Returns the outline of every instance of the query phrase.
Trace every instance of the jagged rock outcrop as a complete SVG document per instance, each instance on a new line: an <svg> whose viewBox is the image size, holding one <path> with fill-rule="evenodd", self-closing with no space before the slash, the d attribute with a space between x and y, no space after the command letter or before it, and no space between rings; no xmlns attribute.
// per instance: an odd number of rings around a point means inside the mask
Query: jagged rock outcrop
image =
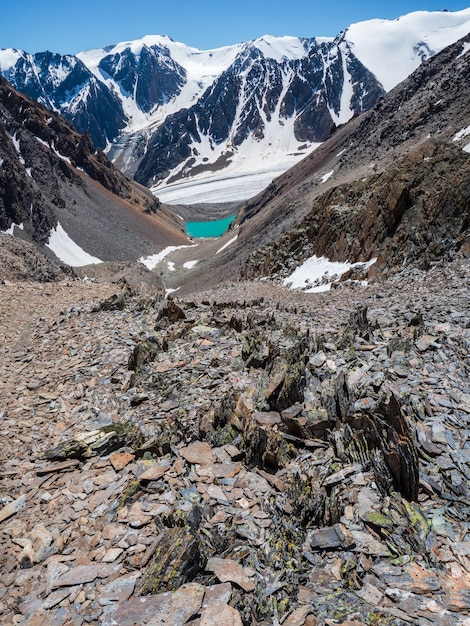
<svg viewBox="0 0 470 626"><path fill-rule="evenodd" d="M404 267L395 276L364 288L351 285L323 294L294 293L265 282L233 283L188 299L170 300L98 283L4 284L0 301L2 418L0 425L5 457L2 469L0 581L3 590L0 613L4 625L73 622L79 626L112 626L116 624L218 624L323 626L338 622L403 626L466 626L470 613L470 564L467 520L470 509L469 468L470 395L468 369L470 260L456 258L425 271ZM107 306L119 298L122 307Z"/></svg>
<svg viewBox="0 0 470 626"><path fill-rule="evenodd" d="M40 253L34 245L17 237L0 233L0 282L7 281L29 281L48 282L74 278L75 274L71 268L53 261Z"/></svg>

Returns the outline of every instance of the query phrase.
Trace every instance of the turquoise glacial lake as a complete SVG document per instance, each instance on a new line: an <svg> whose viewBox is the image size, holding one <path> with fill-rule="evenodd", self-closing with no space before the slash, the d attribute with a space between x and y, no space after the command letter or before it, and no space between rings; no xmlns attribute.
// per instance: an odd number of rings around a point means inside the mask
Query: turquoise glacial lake
<svg viewBox="0 0 470 626"><path fill-rule="evenodd" d="M185 222L185 227L187 235L194 238L214 238L219 237L225 233L237 215L235 214L223 219L202 222L200 221L189 221Z"/></svg>

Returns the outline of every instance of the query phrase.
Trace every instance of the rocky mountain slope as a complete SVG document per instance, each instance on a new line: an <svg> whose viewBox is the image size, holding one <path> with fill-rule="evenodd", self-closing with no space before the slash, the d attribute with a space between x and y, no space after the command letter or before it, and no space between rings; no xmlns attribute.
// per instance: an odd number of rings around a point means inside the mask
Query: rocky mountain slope
<svg viewBox="0 0 470 626"><path fill-rule="evenodd" d="M79 135L64 119L16 91L0 76L0 229L38 244L44 253L52 255L52 251L47 247L53 233L65 233L88 254L103 260L135 260L142 256L158 252L168 245L180 245L188 242L181 228L181 221L165 210L147 190L138 187L117 170L100 150L96 150L87 136Z"/></svg>
<svg viewBox="0 0 470 626"><path fill-rule="evenodd" d="M203 283L202 274L209 275L217 282L237 275L251 278L276 275L284 279L301 263L314 254L336 261L367 261L376 256L379 260L371 271L378 273L398 267L405 262L427 263L456 254L468 255L470 156L468 152L470 113L469 104L470 40L468 36L428 61L375 105L372 110L342 126L312 154L273 182L264 192L245 204L231 230L218 245L231 241L230 245L218 254L202 258L189 277L192 287Z"/></svg>
<svg viewBox="0 0 470 626"><path fill-rule="evenodd" d="M470 626L470 473L470 261L468 232L470 224L469 88L470 36L432 58L367 112L337 129L319 149L244 206L233 229L221 240L181 251L199 263L184 274L164 263L166 287L173 274L178 298L167 298L161 286L132 285L119 262L107 267L110 275L123 274L122 286L67 277L47 284L11 280L64 277L30 253L0 285L0 429L3 447L0 462L0 620L4 625L47 626L279 626ZM122 207L135 198L136 214L157 220L143 212L148 195L137 190L64 122L1 82L2 139L0 173L5 225L46 238L48 229L74 211L69 198L93 197L92 188ZM310 254L326 254L335 259L378 259L373 280L365 287L355 281L342 281L326 293L294 292L271 281L238 279L277 276L278 283ZM14 255L17 238L1 234L0 264ZM114 190L129 197L117 202ZM35 203L44 208L35 218Z"/></svg>
<svg viewBox="0 0 470 626"><path fill-rule="evenodd" d="M0 285L0 383L2 443L0 521L0 617L4 626L85 626L190 626L329 626L337 624L360 626L468 626L470 620L469 449L470 390L469 386L470 272L468 260L440 264L427 271L404 269L393 278L365 289L347 285L326 294L293 293L265 283L241 283L186 299L164 300L161 294L134 294L109 285L78 282Z"/></svg>
<svg viewBox="0 0 470 626"><path fill-rule="evenodd" d="M173 41L167 37L155 36L81 53L76 57L45 53L32 54L15 50L0 50L0 70L17 88L64 115L81 132L88 132L96 146L107 149L119 168L142 183L159 189L158 193L171 193L171 185L237 176L245 176L244 188L249 197L252 187L246 184L246 176L258 173L257 191L279 171L284 171L330 134L332 130L373 105L375 101L418 67L420 63L470 31L470 9L458 12L413 13L394 21L376 20L355 24L334 38L263 37L254 41L215 50L201 51Z"/></svg>

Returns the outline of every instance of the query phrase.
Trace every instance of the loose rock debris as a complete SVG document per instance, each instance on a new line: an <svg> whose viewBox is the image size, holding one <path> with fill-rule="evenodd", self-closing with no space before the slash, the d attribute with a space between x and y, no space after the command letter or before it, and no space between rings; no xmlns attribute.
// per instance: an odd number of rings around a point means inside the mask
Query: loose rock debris
<svg viewBox="0 0 470 626"><path fill-rule="evenodd" d="M405 270L393 279L364 288L345 285L327 294L295 294L264 283L238 283L183 300L165 300L158 294L134 295L113 285L73 282L45 285L22 283L1 285L0 319L5 339L2 345L0 428L2 443L0 530L0 612L3 625L213 625L433 624L470 625L469 442L470 264L465 260L423 271Z"/></svg>

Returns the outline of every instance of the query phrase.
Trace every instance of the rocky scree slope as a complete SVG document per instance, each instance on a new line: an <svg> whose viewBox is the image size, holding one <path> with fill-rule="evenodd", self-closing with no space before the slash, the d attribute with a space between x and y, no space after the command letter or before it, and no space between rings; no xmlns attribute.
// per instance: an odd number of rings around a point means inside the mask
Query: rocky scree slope
<svg viewBox="0 0 470 626"><path fill-rule="evenodd" d="M187 241L179 221L169 212L147 191L138 187L117 170L100 150L96 150L87 136L78 134L65 120L16 91L7 81L0 77L0 230L6 231L17 225L15 233L39 245L48 243L51 232L60 222L70 237L89 253L104 260L130 260L162 249L169 243L178 245ZM41 249L45 254L51 254L43 245Z"/></svg>
<svg viewBox="0 0 470 626"><path fill-rule="evenodd" d="M264 283L236 283L191 299L165 300L159 295L116 292L113 286L78 283L39 286L1 285L1 318L8 341L2 343L1 376L3 461L1 471L4 493L0 510L0 612L4 624L99 626L146 624L201 625L252 625L325 626L333 623L356 624L469 626L470 540L467 521L470 502L468 484L470 277L468 260L440 263L427 272L409 268L385 282L362 289L346 286L326 294L292 293ZM20 333L11 316L24 316L28 321ZM12 306L25 297L32 310Z"/></svg>

